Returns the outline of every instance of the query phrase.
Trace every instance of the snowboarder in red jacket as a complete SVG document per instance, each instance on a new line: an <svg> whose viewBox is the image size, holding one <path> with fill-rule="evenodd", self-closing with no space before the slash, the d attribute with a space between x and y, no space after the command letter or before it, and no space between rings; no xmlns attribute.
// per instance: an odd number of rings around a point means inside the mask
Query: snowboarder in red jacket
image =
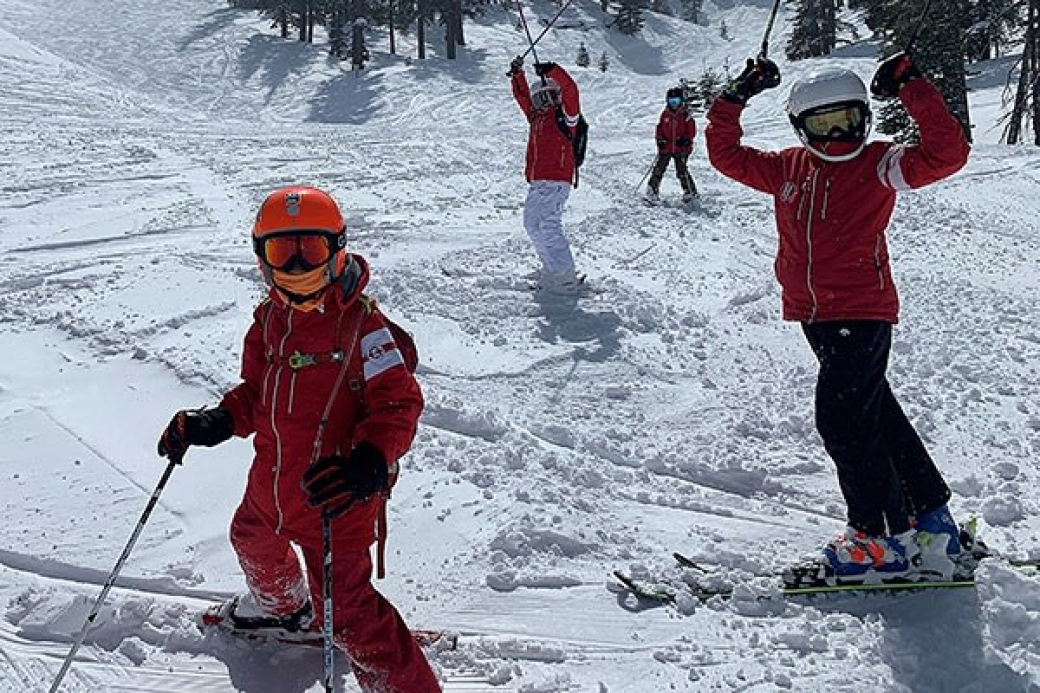
<svg viewBox="0 0 1040 693"><path fill-rule="evenodd" d="M670 161L674 161L676 174L683 191L682 201L684 204L692 201L698 193L688 167L688 160L693 150L693 141L696 134L696 123L686 106L683 90L679 87L669 88L666 94L666 107L662 112L655 131L658 153L649 177L646 197L649 202L658 203L660 185Z"/></svg>
<svg viewBox="0 0 1040 693"><path fill-rule="evenodd" d="M825 546L819 561L837 580L860 581L873 572L895 577L916 570L936 570L950 576L961 553L958 530L946 505L952 493L893 394L886 375L893 326L898 320L898 300L890 268L886 232L898 192L916 189L954 174L965 164L970 150L962 126L947 109L941 93L923 76L906 54L898 54L880 64L870 87L875 98L898 98L918 126L921 140L915 146L867 140L872 116L866 87L853 71L831 68L814 72L792 86L786 112L804 146L777 151L762 151L742 144L741 113L749 97L780 83L778 67L767 59L749 60L745 71L728 85L709 111L706 138L709 161L723 174L773 197L779 240L775 269L781 287L784 319L798 322L820 365L815 396L816 427L837 470L840 487L847 505L848 528Z"/></svg>
<svg viewBox="0 0 1040 693"><path fill-rule="evenodd" d="M323 600L322 512L332 518L333 635L335 644L347 654L363 691L385 693L434 693L442 690L424 655L397 611L371 584L372 565L369 550L376 536L375 526L400 457L411 447L424 398L376 304L363 293L370 276L366 259L346 251L346 230L339 207L327 193L312 187L289 187L275 191L263 201L253 227L253 246L270 295L254 312L254 321L245 338L240 382L214 408L178 411L158 442L160 455L178 458L192 445L214 446L234 436L253 436L255 453L244 496L231 522L230 537L250 592L237 603L231 617L237 627L283 626L291 630L322 627L322 612L311 607Z"/></svg>
<svg viewBox="0 0 1040 693"><path fill-rule="evenodd" d="M510 62L509 74L513 96L530 125L526 154L525 176L529 186L524 208L524 227L541 262L539 287L554 293L578 294L584 279L577 273L571 249L562 227L563 210L574 184L577 169L573 143L579 119L580 107L578 87L567 71L554 62L539 62L533 67L538 78L533 87L528 84L521 56Z"/></svg>

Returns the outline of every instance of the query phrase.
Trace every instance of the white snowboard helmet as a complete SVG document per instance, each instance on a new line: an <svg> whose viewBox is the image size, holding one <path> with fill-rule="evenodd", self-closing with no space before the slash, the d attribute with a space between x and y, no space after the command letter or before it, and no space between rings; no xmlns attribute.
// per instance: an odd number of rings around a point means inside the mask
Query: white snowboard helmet
<svg viewBox="0 0 1040 693"><path fill-rule="evenodd" d="M561 103L562 96L561 87L556 81L551 78L543 78L531 88L531 96L532 104L536 110L540 110L552 107Z"/></svg>
<svg viewBox="0 0 1040 693"><path fill-rule="evenodd" d="M871 114L867 89L862 80L852 71L842 68L825 68L811 73L794 84L788 97L787 110L790 120L803 144L821 159L832 162L847 161L856 157L864 149L871 126Z"/></svg>

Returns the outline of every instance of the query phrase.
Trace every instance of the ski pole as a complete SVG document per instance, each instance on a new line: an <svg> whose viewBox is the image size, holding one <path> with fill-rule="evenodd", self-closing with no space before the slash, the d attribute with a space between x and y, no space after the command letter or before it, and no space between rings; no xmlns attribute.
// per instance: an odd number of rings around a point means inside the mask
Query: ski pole
<svg viewBox="0 0 1040 693"><path fill-rule="evenodd" d="M537 55L534 49L535 43L532 39L528 24L527 24L522 7L521 0L516 0L517 7L521 23L523 27L529 43L529 48L521 57L526 56L527 52L531 53L534 59L535 63L539 62Z"/></svg>
<svg viewBox="0 0 1040 693"><path fill-rule="evenodd" d="M916 46L919 36L921 32L928 12L931 4L931 0L926 0L925 5L917 24L904 50L905 54L910 55Z"/></svg>
<svg viewBox="0 0 1040 693"><path fill-rule="evenodd" d="M766 59L768 52L768 41L778 10L780 4L780 0L775 0L765 31L762 41L759 55L758 56L759 59Z"/></svg>
<svg viewBox="0 0 1040 693"><path fill-rule="evenodd" d="M530 41L530 35L528 32L528 38L531 45L520 57L526 57L527 53L532 52L535 46L555 23L565 10L569 6L573 0L565 0L565 1L557 12L545 27L533 41ZM535 55L535 59L537 62L537 58Z"/></svg>
<svg viewBox="0 0 1040 693"><path fill-rule="evenodd" d="M90 627L98 615L105 600L146 523L176 465L181 464L183 458L182 454L170 455L170 460L161 478L151 496L131 536L96 600L92 610L86 619L73 645L49 690L49 693L56 693L62 681L69 669L75 655L81 646Z"/></svg>
<svg viewBox="0 0 1040 693"><path fill-rule="evenodd" d="M332 566L331 519L327 512L322 512L323 567L322 581L323 597L323 680L325 693L333 693L334 675L333 609L332 584Z"/></svg>
<svg viewBox="0 0 1040 693"><path fill-rule="evenodd" d="M661 155L658 153L655 157L651 165L639 180L635 188L637 193L643 182L657 164Z"/></svg>

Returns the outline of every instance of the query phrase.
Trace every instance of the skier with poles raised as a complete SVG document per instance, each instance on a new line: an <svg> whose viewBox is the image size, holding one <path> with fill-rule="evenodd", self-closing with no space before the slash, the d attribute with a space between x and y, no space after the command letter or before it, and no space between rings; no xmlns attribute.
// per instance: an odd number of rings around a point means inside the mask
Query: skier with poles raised
<svg viewBox="0 0 1040 693"><path fill-rule="evenodd" d="M779 241L774 271L782 288L783 319L798 322L819 364L815 395L815 425L837 470L839 485L847 506L847 528L826 544L817 557L787 574L787 580L858 582L876 580L950 578L963 555L958 529L946 505L952 493L893 394L886 372L899 305L890 267L886 233L898 193L919 188L952 175L965 164L970 150L960 123L951 115L938 89L921 74L907 51L890 57L878 66L870 89L876 98L898 98L917 124L921 141L914 146L867 140L872 117L866 85L855 73L838 67L814 71L791 86L786 112L803 146L777 151L764 151L742 144L741 114L749 99L781 82L778 68L764 52L724 89L707 114L706 144L710 161L722 174L773 197Z"/></svg>
<svg viewBox="0 0 1040 693"><path fill-rule="evenodd" d="M255 453L243 499L231 523L230 538L249 589L229 614L236 628L322 629L326 633L325 690L332 691L332 644L346 652L362 690L371 693L435 693L442 690L424 654L397 611L371 584L372 561L369 553L387 493L397 474L397 460L411 447L424 401L421 390L406 362L408 345L397 341L375 302L363 293L370 276L366 259L346 250L346 228L339 207L330 195L313 187L287 187L271 193L261 205L252 230L253 247L270 295L254 310L254 321L245 338L240 383L225 394L217 407L178 411L158 441L158 454L176 459L192 445L215 446L234 436L254 436Z"/></svg>
<svg viewBox="0 0 1040 693"><path fill-rule="evenodd" d="M523 66L523 56L518 56L511 61L508 73L514 98L530 124L526 153L525 177L529 184L523 215L524 227L541 262L537 283L540 289L556 294L575 295L581 292L585 277L577 273L571 248L562 228L563 209L576 182L577 168L573 142L578 130L580 107L578 86L565 69L553 62L539 62L518 0L518 7L535 61L534 68L538 80L532 88L529 84Z"/></svg>
<svg viewBox="0 0 1040 693"><path fill-rule="evenodd" d="M688 160L693 150L693 141L696 134L696 123L686 106L685 98L681 87L673 87L666 92L666 104L655 130L655 136L658 153L648 181L646 200L651 204L656 204L660 201L659 192L661 182L670 162L674 161L676 175L683 191L682 203L687 204L693 201L698 193L694 182L688 168Z"/></svg>

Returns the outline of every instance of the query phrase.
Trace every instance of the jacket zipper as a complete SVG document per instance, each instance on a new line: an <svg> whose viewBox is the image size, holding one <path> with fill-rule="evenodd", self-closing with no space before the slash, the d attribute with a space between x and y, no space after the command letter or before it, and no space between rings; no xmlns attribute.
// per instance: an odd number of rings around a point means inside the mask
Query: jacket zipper
<svg viewBox="0 0 1040 693"><path fill-rule="evenodd" d="M276 456L272 491L274 503L277 515L277 524L274 532L279 535L284 521L284 515L281 507L279 493L280 475L282 464L282 444L279 430L278 430L276 413L277 405L277 394L281 373L283 369L282 360L284 356L285 344L291 334L292 328L292 311L289 311L287 319L287 327L278 349L279 364L275 374L275 383L272 395L272 402L270 408L270 421L275 440ZM288 406L291 408L291 398ZM290 387L290 398L292 393Z"/></svg>
<svg viewBox="0 0 1040 693"><path fill-rule="evenodd" d="M815 191L819 173L818 169L813 171L811 178L809 206L806 227L807 260L806 277L807 286L811 299L811 309L809 319L809 323L814 320L818 310L818 304L813 284L813 254L812 237L813 213L815 198Z"/></svg>

